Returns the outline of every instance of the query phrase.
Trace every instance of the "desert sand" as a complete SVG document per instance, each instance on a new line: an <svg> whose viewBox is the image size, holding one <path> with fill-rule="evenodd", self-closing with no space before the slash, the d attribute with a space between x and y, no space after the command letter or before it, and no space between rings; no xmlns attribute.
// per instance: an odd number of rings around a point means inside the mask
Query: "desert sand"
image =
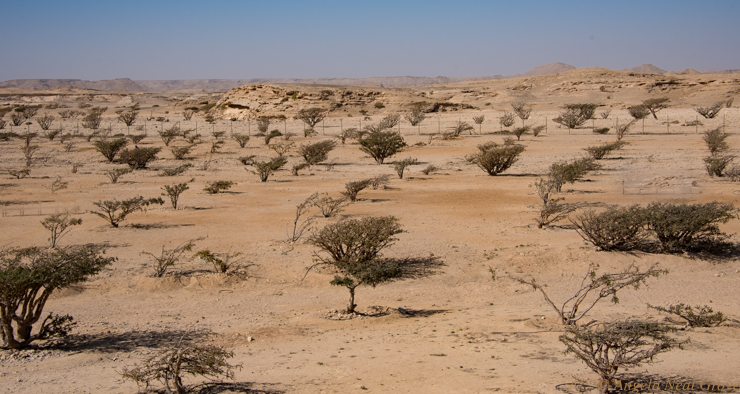
<svg viewBox="0 0 740 394"><path fill-rule="evenodd" d="M122 176L115 185L102 172L122 165L108 163L85 138L76 138L69 153L58 140L34 139L40 150L28 176L22 180L0 173L0 244L10 246L46 245L48 235L39 222L50 213L69 211L84 221L60 241L61 245L93 243L106 246L106 253L118 261L86 283L56 292L44 310L75 316L78 326L64 345L13 352L0 350L0 393L133 393L138 387L119 373L184 337L234 350L231 362L242 366L232 381L204 387L202 378L185 377L185 382L201 392L338 393L535 393L574 392L573 382L597 386L597 376L575 357L563 354L562 325L539 293L510 279L509 275L535 279L546 284L553 300L570 297L590 263L599 264L601 272L616 272L634 263L643 269L655 263L671 272L636 290L622 290L618 305L604 300L586 317L604 322L632 317L664 322L669 318L645 306L681 303L706 305L739 319L740 262L736 259L704 260L695 256L599 251L581 238L566 220L541 230L535 223L538 200L531 185L556 161L581 157L586 147L615 140L614 126L628 122L626 107L647 98L670 97L670 107L632 127L624 139L629 145L602 161L604 168L563 189L565 201L598 204L698 203L716 201L739 204L740 184L707 175L702 159L707 155L701 132L725 125L732 153L740 149L739 111L734 105L698 127L680 125L698 118L694 109L740 94L739 75L697 75L663 76L592 69L531 78L467 82L414 89L384 89L283 85L253 85L224 93L141 94L76 91L37 93L16 90L1 96L2 104L61 104L76 110L79 103L107 106L102 127L112 127L112 133L135 133L114 120L114 110L138 101L142 107L136 126L146 125L148 136L138 145L164 148L150 168ZM306 272L317 249L301 241L285 242L297 205L317 191L338 197L346 182L384 174L392 175L386 188L367 189L337 217L323 218L313 209L314 229L342 219L374 215L396 215L405 231L384 254L390 257L435 257L440 264L428 276L357 289L357 308L370 314L349 319L332 319L347 303L347 289L328 285L334 274L328 270ZM295 134L288 141L299 145L336 137L340 129L373 123L390 114L407 112L409 102L454 102L445 112L430 113L419 129L403 121L400 130L409 147L391 159L418 158L400 180L389 164L378 165L350 139L329 154L330 167L321 163L292 176L288 167L301 161L294 149L288 153L289 164L264 183L237 159L251 154L262 160L276 156L256 134L255 117L284 113L289 120L274 123L275 128ZM739 327L731 322L718 327L679 331L675 336L692 341L682 349L657 356L656 363L631 370L661 381L675 378L738 383ZM498 118L515 100L526 100L534 106L526 125L547 125L546 133L521 137L526 149L510 169L493 178L464 160L480 143L503 141ZM200 236L196 249L242 253L245 276L218 274L199 260L180 261L164 278L152 278L151 259L140 252L154 253ZM89 212L97 200L160 196L162 185L194 180L174 211L168 203L132 214L117 229ZM155 131L181 121L181 128L194 128L196 120L204 141L188 157L193 167L177 177L158 177L158 170L179 165ZM551 121L564 103L593 102L612 112L571 131ZM315 137L304 138L302 123L291 118L297 109L315 106L330 108L350 89L354 98L331 111ZM24 162L19 138L0 143L1 167L20 168ZM453 123L485 115L481 129L449 141L439 138ZM188 123L180 114L185 107L211 100L217 121L206 125L200 112ZM237 182L228 192L212 195L201 189L215 179ZM212 131L225 131L225 144L219 153L208 155ZM227 136L232 132L253 134L245 149ZM51 193L49 185L60 175L69 187ZM726 233L740 232L740 219L721 226ZM65 133L77 131L74 119L61 122ZM299 91L306 98L282 101L288 91ZM606 136L592 133L591 126L613 128ZM427 176L420 171L430 163L440 168ZM36 123L13 130L40 132ZM320 90L335 92L321 100ZM56 115L60 108L40 111Z"/></svg>

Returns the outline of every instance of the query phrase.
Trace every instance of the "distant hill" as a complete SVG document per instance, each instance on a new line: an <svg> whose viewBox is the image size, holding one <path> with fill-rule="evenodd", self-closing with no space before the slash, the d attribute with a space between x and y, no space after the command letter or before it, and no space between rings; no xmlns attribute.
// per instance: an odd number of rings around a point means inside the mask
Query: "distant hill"
<svg viewBox="0 0 740 394"><path fill-rule="evenodd" d="M120 78L112 80L89 81L77 79L22 79L0 82L0 88L13 88L31 90L48 90L58 88L70 88L85 89L105 91L115 91L138 92L144 91L144 89L129 78Z"/></svg>
<svg viewBox="0 0 740 394"><path fill-rule="evenodd" d="M529 71L522 74L517 74L512 77L531 77L545 75L555 74L571 70L577 67L564 63L556 62L548 64L539 66L534 68Z"/></svg>
<svg viewBox="0 0 740 394"><path fill-rule="evenodd" d="M667 73L667 71L660 68L651 64L643 64L643 65L636 67L622 70L624 71L628 71L646 74L662 74L660 75Z"/></svg>

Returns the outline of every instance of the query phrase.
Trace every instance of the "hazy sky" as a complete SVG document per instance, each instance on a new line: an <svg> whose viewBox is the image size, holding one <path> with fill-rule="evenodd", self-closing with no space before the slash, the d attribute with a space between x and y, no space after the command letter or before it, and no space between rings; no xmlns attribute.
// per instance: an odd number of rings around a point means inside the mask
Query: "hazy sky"
<svg viewBox="0 0 740 394"><path fill-rule="evenodd" d="M740 0L607 1L380 1L249 1L79 0L17 1L1 0L0 79L73 78L92 80L120 78L147 79L367 77L378 76L473 76L520 73L542 64L561 62L580 67L627 68L650 63L667 70L740 68Z"/></svg>

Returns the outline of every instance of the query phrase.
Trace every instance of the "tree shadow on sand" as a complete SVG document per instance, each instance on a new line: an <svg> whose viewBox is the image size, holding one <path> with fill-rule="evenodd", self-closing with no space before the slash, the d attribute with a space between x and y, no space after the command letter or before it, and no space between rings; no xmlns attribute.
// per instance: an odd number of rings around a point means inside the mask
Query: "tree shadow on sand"
<svg viewBox="0 0 740 394"><path fill-rule="evenodd" d="M230 383L224 382L222 383L207 383L191 387L190 392L198 394L225 394L238 393L261 394L282 394L287 391L278 388L279 384L263 383L241 382L236 382Z"/></svg>
<svg viewBox="0 0 740 394"><path fill-rule="evenodd" d="M88 334L73 334L68 336L52 347L69 351L94 351L106 353L113 352L131 352L138 348L152 348L152 349L173 347L182 341L197 342L205 340L213 334L209 331L201 330L200 331L186 330L163 330L157 331L153 330L135 331L120 333L107 333L90 335Z"/></svg>

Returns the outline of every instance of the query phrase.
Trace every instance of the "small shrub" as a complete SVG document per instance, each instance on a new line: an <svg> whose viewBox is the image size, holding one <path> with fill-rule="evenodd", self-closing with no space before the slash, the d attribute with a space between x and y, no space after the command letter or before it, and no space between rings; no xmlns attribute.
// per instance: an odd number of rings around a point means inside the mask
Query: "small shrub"
<svg viewBox="0 0 740 394"><path fill-rule="evenodd" d="M607 155L614 151L622 148L626 143L622 141L615 141L617 142L603 144L598 146L588 147L584 149L590 154L593 159L597 160L601 160Z"/></svg>
<svg viewBox="0 0 740 394"><path fill-rule="evenodd" d="M687 326L694 327L708 327L717 326L725 322L727 319L722 312L714 312L712 308L706 305L702 306L698 305L694 307L681 303L674 305L669 305L666 309L665 307L648 305L651 308L666 313L680 317L686 321Z"/></svg>
<svg viewBox="0 0 740 394"><path fill-rule="evenodd" d="M22 179L29 175L30 174L30 170L28 167L21 169L9 169L11 168L6 169L9 175L13 176L17 179Z"/></svg>
<svg viewBox="0 0 740 394"><path fill-rule="evenodd" d="M90 212L108 221L113 228L118 228L120 223L130 214L137 211L144 211L146 207L152 204L157 204L161 205L165 203L160 197L147 199L141 196L119 201L115 199L111 200L99 201L92 203L98 208Z"/></svg>
<svg viewBox="0 0 740 394"><path fill-rule="evenodd" d="M242 367L240 365L234 366L229 364L226 359L233 357L234 353L212 345L192 345L180 340L175 347L162 350L145 361L144 365L131 368L124 368L121 374L123 378L132 380L139 386L150 387L152 381L158 381L164 386L167 393L188 393L182 381L183 375L202 376L209 378L215 378L223 376L232 380L234 376L233 369Z"/></svg>
<svg viewBox="0 0 740 394"><path fill-rule="evenodd" d="M368 187L373 183L373 179L363 179L365 180L353 181L349 182L345 184L345 191L340 193L351 200L349 201L355 202L357 197L358 193Z"/></svg>
<svg viewBox="0 0 740 394"><path fill-rule="evenodd" d="M606 127L604 128L595 128L593 129L593 133L596 134L604 135L608 133L610 129L611 128Z"/></svg>
<svg viewBox="0 0 740 394"><path fill-rule="evenodd" d="M5 248L0 251L0 349L21 349L30 345L33 341L65 336L74 325L72 317L50 314L41 321L43 310L47 301L54 291L87 281L113 262L116 258L103 256L103 252L98 248L90 246L47 249L34 247L30 248ZM39 330L34 335L33 326L41 320Z"/></svg>
<svg viewBox="0 0 740 394"><path fill-rule="evenodd" d="M527 133L530 129L530 127L529 126L525 126L523 127L519 127L515 128L512 132L517 138L518 142L520 140L521 136Z"/></svg>
<svg viewBox="0 0 740 394"><path fill-rule="evenodd" d="M161 148L157 147L146 147L132 150L126 149L120 152L120 160L124 163L129 165L133 170L146 168L149 162L157 159L157 154L160 152Z"/></svg>
<svg viewBox="0 0 740 394"><path fill-rule="evenodd" d="M145 133L141 133L143 134L133 134L129 135L129 137L134 144L139 144L143 139L147 137L147 134Z"/></svg>
<svg viewBox="0 0 740 394"><path fill-rule="evenodd" d="M509 127L513 125L515 121L515 115L512 113L505 111L504 110L504 114L500 117L499 118L499 122L502 127Z"/></svg>
<svg viewBox="0 0 740 394"><path fill-rule="evenodd" d="M50 141L52 141L62 132L61 128L59 129L48 130L44 132L44 136Z"/></svg>
<svg viewBox="0 0 740 394"><path fill-rule="evenodd" d="M573 354L582 361L599 376L602 382L600 388L602 393L607 394L617 378L619 370L638 366L644 363L652 362L657 355L682 346L685 342L679 342L668 335L676 331L672 328L656 323L632 321L621 321L613 323L608 323L581 327L573 325L568 327L565 333L558 338L567 346L566 353Z"/></svg>
<svg viewBox="0 0 740 394"><path fill-rule="evenodd" d="M583 278L579 287L572 296L566 299L561 305L557 305L553 302L545 291L545 285L538 284L533 278L528 280L512 277L517 282L531 286L542 294L545 300L557 313L562 324L569 325L574 325L596 306L598 302L605 298L610 298L613 303L619 303L617 292L627 287L631 287L636 290L650 278L669 273L668 271L659 269L654 265L644 271L633 265L621 272L597 275L598 265L591 264Z"/></svg>
<svg viewBox="0 0 740 394"><path fill-rule="evenodd" d="M269 126L271 122L270 118L263 116L262 116L258 118L256 122L258 131L262 133L267 133Z"/></svg>
<svg viewBox="0 0 740 394"><path fill-rule="evenodd" d="M612 206L600 213L590 210L577 216L570 221L576 226L576 230L581 237L604 251L619 250L632 250L644 244L646 235L644 229L647 219L645 210L637 205L629 207Z"/></svg>
<svg viewBox="0 0 740 394"><path fill-rule="evenodd" d="M299 171L305 169L309 167L308 163L304 162L294 165L291 169L291 171L292 175L297 176L299 175Z"/></svg>
<svg viewBox="0 0 740 394"><path fill-rule="evenodd" d="M235 132L232 136L237 142L239 144L240 148L245 148L250 138L250 136L242 134L236 133Z"/></svg>
<svg viewBox="0 0 740 394"><path fill-rule="evenodd" d="M173 147L172 146L171 151L175 160L184 160L186 155L189 154L193 147L192 145L187 145L189 146Z"/></svg>
<svg viewBox="0 0 740 394"><path fill-rule="evenodd" d="M201 238L194 240L190 240L184 243L183 243L172 249L165 249L163 245L159 256L149 252L141 252L142 255L150 255L154 260L154 271L152 274L153 277L161 277L165 275L169 268L174 266L179 260L185 252L190 252L195 245L195 241L203 238Z"/></svg>
<svg viewBox="0 0 740 394"><path fill-rule="evenodd" d="M589 172L600 169L602 167L592 158L584 157L582 158L576 159L571 162L558 162L551 165L548 177L552 180L556 192L561 192L562 186L566 183L573 183L581 179Z"/></svg>
<svg viewBox="0 0 740 394"><path fill-rule="evenodd" d="M726 168L731 164L735 157L726 155L722 155L720 156L710 156L703 159L708 174L712 177L716 176L718 177L722 177Z"/></svg>
<svg viewBox="0 0 740 394"><path fill-rule="evenodd" d="M726 141L730 134L723 132L721 128L715 128L704 132L703 139L706 144L709 151L712 156L718 155L728 150L729 146Z"/></svg>
<svg viewBox="0 0 740 394"><path fill-rule="evenodd" d="M287 163L287 159L281 155L266 162L258 162L254 161L251 165L256 169L252 172L260 177L261 182L266 182L270 176L283 167Z"/></svg>
<svg viewBox="0 0 740 394"><path fill-rule="evenodd" d="M49 244L50 242L49 248L55 248L59 239L60 239L69 232L69 227L70 227L82 224L82 219L72 217L67 213L60 213L51 215L45 218L41 223L43 227L50 231Z"/></svg>
<svg viewBox="0 0 740 394"><path fill-rule="evenodd" d="M563 109L553 121L571 129L579 127L588 120L593 118L597 104L585 103L583 104L568 104L562 107Z"/></svg>
<svg viewBox="0 0 740 394"><path fill-rule="evenodd" d="M179 125L174 125L167 129L158 131L158 133L167 148L172 141L174 141L178 137L182 135Z"/></svg>
<svg viewBox="0 0 740 394"><path fill-rule="evenodd" d="M491 176L494 176L510 168L518 159L518 157L525 149L524 145L514 144L508 144L500 145L492 142L478 146L479 153L466 156L466 161L477 165Z"/></svg>
<svg viewBox="0 0 740 394"><path fill-rule="evenodd" d="M604 110L600 112L600 117L603 119L608 119L610 114L611 110Z"/></svg>
<svg viewBox="0 0 740 394"><path fill-rule="evenodd" d="M308 210L313 204L316 194L310 196L303 202L296 206L296 213L292 223L292 232L288 232L288 242L295 242L302 237L305 232L309 229L314 220L312 217L304 218ZM285 231L288 231L287 227Z"/></svg>
<svg viewBox="0 0 740 394"><path fill-rule="evenodd" d="M637 105L628 107L628 112L635 120L639 120L643 119L649 115L650 115L650 111L645 105L641 104Z"/></svg>
<svg viewBox="0 0 740 394"><path fill-rule="evenodd" d="M282 135L282 133L275 129L273 131L272 129L269 133L265 133L264 137L265 145L269 145L270 142L273 138L278 137Z"/></svg>
<svg viewBox="0 0 740 394"><path fill-rule="evenodd" d="M317 265L328 265L334 268L338 272L330 283L337 286L344 286L349 290L350 296L346 311L347 315L355 313L355 290L358 286L367 285L374 287L382 283L398 277L402 272L398 265L386 260L380 259L382 250L392 245L398 239L394 236L403 232L397 218L391 216L384 217L366 217L362 219L351 219L328 225L310 237L308 242L318 248L321 254L316 255L317 263L308 270Z"/></svg>
<svg viewBox="0 0 740 394"><path fill-rule="evenodd" d="M322 215L326 218L332 217L341 212L347 204L346 198L337 198L337 199L330 197L324 192L322 196L317 193L310 197L311 204L319 209Z"/></svg>
<svg viewBox="0 0 740 394"><path fill-rule="evenodd" d="M226 273L237 268L233 259L241 256L241 253L214 253L207 249L197 251L197 253L193 256L199 258L206 263L213 265L214 269L216 273Z"/></svg>
<svg viewBox="0 0 740 394"><path fill-rule="evenodd" d="M425 106L421 103L416 103L412 107L411 112L404 115L404 117L412 126L416 126L420 125L422 121L426 118L426 115L423 108Z"/></svg>
<svg viewBox="0 0 740 394"><path fill-rule="evenodd" d="M298 112L295 118L302 121L307 125L309 129L312 129L325 118L325 110L321 108L313 108L303 109Z"/></svg>
<svg viewBox="0 0 740 394"><path fill-rule="evenodd" d="M439 169L437 166L430 164L422 170L421 171L424 175L428 175L439 170Z"/></svg>
<svg viewBox="0 0 740 394"><path fill-rule="evenodd" d="M191 178L190 182L185 182L177 184L170 185L166 185L162 186L162 190L164 191L163 196L168 196L171 202L173 210L176 210L177 208L179 198L181 194L185 191L189 189L188 183L195 181Z"/></svg>
<svg viewBox="0 0 740 394"><path fill-rule="evenodd" d="M454 137L459 137L463 133L467 131L470 135L474 129L474 127L468 123L461 121L457 121L454 125L450 127L448 135Z"/></svg>
<svg viewBox="0 0 740 394"><path fill-rule="evenodd" d="M305 145L301 145L298 149L298 154L302 157L309 166L317 164L328 159L328 153L336 147L336 142L331 140L324 140L316 143Z"/></svg>
<svg viewBox="0 0 740 394"><path fill-rule="evenodd" d="M712 106L695 108L695 111L702 116L707 119L712 119L716 117L724 106L725 106L725 102L721 101L714 104Z"/></svg>
<svg viewBox="0 0 740 394"><path fill-rule="evenodd" d="M518 117L523 120L527 120L531 114L532 108L527 102L523 101L518 101L511 104L511 106Z"/></svg>
<svg viewBox="0 0 740 394"><path fill-rule="evenodd" d="M182 174L193 165L190 163L186 163L184 164L174 168L167 168L163 169L158 172L158 176L164 176L168 177L175 176Z"/></svg>
<svg viewBox="0 0 740 394"><path fill-rule="evenodd" d="M571 213L578 209L580 204L560 203L564 198L552 198L551 195L555 193L553 181L549 179L541 179L534 183L535 190L542 202L539 216L536 220L539 228L543 228L566 218Z"/></svg>
<svg viewBox="0 0 740 394"><path fill-rule="evenodd" d="M379 131L367 134L365 137L360 139L359 142L361 146L360 150L368 154L375 160L377 164L382 164L386 158L390 157L403 150L403 148L407 146L402 136L392 131Z"/></svg>
<svg viewBox="0 0 740 394"><path fill-rule="evenodd" d="M231 181L220 180L218 181L208 182L206 186L203 190L210 194L217 194L229 190L235 183Z"/></svg>
<svg viewBox="0 0 740 394"><path fill-rule="evenodd" d="M664 252L673 252L690 249L699 245L715 243L727 237L719 229L718 224L725 223L736 217L737 211L731 203L721 203L715 202L700 204L685 204L651 203L646 209L647 227L657 238L661 245Z"/></svg>
<svg viewBox="0 0 740 394"><path fill-rule="evenodd" d="M534 137L538 137L541 133L547 127L544 125L539 125L531 128Z"/></svg>
<svg viewBox="0 0 740 394"><path fill-rule="evenodd" d="M403 179L404 172L406 168L412 165L418 164L418 160L414 158L407 158L405 159L400 161L396 161L392 163L395 171L396 171L399 177L399 179Z"/></svg>
<svg viewBox="0 0 740 394"><path fill-rule="evenodd" d="M381 109L386 107L385 106L384 103L380 102L381 101L377 101L374 103L374 107L377 109Z"/></svg>
<svg viewBox="0 0 740 394"><path fill-rule="evenodd" d="M386 174L382 174L370 179L372 188L374 190L376 190L382 187L385 189L387 184L390 182L390 175Z"/></svg>

